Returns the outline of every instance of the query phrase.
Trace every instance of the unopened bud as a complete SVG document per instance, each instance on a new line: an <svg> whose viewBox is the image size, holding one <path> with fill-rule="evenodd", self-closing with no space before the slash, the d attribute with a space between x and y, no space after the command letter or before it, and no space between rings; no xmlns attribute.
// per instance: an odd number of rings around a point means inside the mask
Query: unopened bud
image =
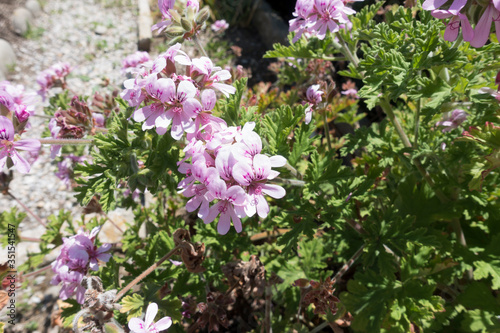
<svg viewBox="0 0 500 333"><path fill-rule="evenodd" d="M165 34L166 32L167 36L172 37L182 36L185 32L185 30L180 26L169 26L165 31Z"/></svg>
<svg viewBox="0 0 500 333"><path fill-rule="evenodd" d="M188 32L192 30L193 26L191 22L184 18L181 18L181 25L185 30L186 31Z"/></svg>
<svg viewBox="0 0 500 333"><path fill-rule="evenodd" d="M199 25L203 24L209 17L210 15L210 10L208 6L204 6L199 12L196 17L196 23Z"/></svg>
<svg viewBox="0 0 500 333"><path fill-rule="evenodd" d="M180 23L181 19L181 17L177 11L178 10L172 9L170 9L169 12L171 15L173 21L177 23Z"/></svg>
<svg viewBox="0 0 500 333"><path fill-rule="evenodd" d="M173 38L167 43L170 45L174 45L178 43L182 43L184 40L183 36L178 36Z"/></svg>

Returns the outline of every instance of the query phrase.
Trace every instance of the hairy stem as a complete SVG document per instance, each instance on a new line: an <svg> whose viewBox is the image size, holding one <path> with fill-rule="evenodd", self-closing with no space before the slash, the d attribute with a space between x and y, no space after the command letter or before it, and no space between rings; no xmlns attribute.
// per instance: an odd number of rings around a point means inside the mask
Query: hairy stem
<svg viewBox="0 0 500 333"><path fill-rule="evenodd" d="M176 246L157 262L151 266L145 271L137 277L132 281L116 295L114 301L115 303L129 290L138 283L144 278L152 272L158 267L165 261L168 259L178 251L180 247Z"/></svg>
<svg viewBox="0 0 500 333"><path fill-rule="evenodd" d="M49 264L48 266L46 266L33 272L27 274L23 274L22 277L24 278L33 276L48 270L52 268L51 264L50 266Z"/></svg>
<svg viewBox="0 0 500 333"><path fill-rule="evenodd" d="M208 58L208 56L202 45L199 40L196 34L192 37L192 39L197 47L198 49L203 55L204 56Z"/></svg>
<svg viewBox="0 0 500 333"><path fill-rule="evenodd" d="M35 214L25 205L11 193L9 192L6 193L13 199L27 212L38 222L43 226L46 227L46 223L39 217Z"/></svg>
<svg viewBox="0 0 500 333"><path fill-rule="evenodd" d="M332 142L330 136L330 132L328 124L327 110L326 107L323 109L324 123L324 128L325 134L327 141L328 147L328 151L331 152L332 150Z"/></svg>
<svg viewBox="0 0 500 333"><path fill-rule="evenodd" d="M324 328L328 327L329 323L327 322L323 322L323 323L314 328L310 331L308 332L311 333L316 333L321 332Z"/></svg>
<svg viewBox="0 0 500 333"><path fill-rule="evenodd" d="M267 284L265 288L265 317L264 322L265 332L268 333L272 333L271 316L272 295L272 290L271 285Z"/></svg>
<svg viewBox="0 0 500 333"><path fill-rule="evenodd" d="M301 180L286 179L280 178L276 178L272 180L283 184L294 186L303 187L306 185L306 182Z"/></svg>
<svg viewBox="0 0 500 333"><path fill-rule="evenodd" d="M94 140L92 139L47 139L41 138L43 139L36 139L42 144L63 145L84 145L93 144Z"/></svg>
<svg viewBox="0 0 500 333"><path fill-rule="evenodd" d="M335 283L347 272L357 259L358 258L360 257L363 252L364 247L364 243L353 255L349 260L349 261L344 264L342 268L338 271L336 275L333 277L332 282Z"/></svg>

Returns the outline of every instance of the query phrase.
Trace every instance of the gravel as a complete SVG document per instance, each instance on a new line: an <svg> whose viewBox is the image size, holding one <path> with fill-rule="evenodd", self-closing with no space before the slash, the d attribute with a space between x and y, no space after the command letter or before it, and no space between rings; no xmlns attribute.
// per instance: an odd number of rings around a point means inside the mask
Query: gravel
<svg viewBox="0 0 500 333"><path fill-rule="evenodd" d="M109 81L111 86L120 87L124 79L123 75L120 71L122 59L137 50L137 28L136 24L137 10L134 0L52 0L43 2L43 11L35 20L29 37L12 42L18 60L15 69L7 78L11 83L24 85L26 91L31 92L38 90L36 79L38 73L58 62L67 62L74 68L68 80L69 87L74 93L89 95L94 91L102 88L101 84L105 81ZM58 166L50 159L50 148L44 145L37 160L33 165L30 174L23 175L14 170L14 179L10 184L10 192L43 220L62 209L72 210L77 220L81 211L73 195L54 174ZM30 215L20 226L21 236L39 238L45 229ZM48 122L46 118L34 117L32 121L32 128L23 135L24 138L40 138ZM17 248L17 266L26 260L26 253L36 251L37 243L22 242ZM0 199L0 212L15 206L24 211L16 201L4 194ZM36 106L36 115L43 115L43 103L40 99Z"/></svg>

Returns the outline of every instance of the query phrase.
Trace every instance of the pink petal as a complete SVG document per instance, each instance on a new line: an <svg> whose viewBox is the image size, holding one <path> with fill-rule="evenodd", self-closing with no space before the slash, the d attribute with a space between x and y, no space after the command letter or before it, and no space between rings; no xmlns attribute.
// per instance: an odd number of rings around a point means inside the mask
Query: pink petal
<svg viewBox="0 0 500 333"><path fill-rule="evenodd" d="M13 150L10 154L11 159L17 170L21 173L25 174L29 173L30 169L30 165L29 164L17 151Z"/></svg>
<svg viewBox="0 0 500 333"><path fill-rule="evenodd" d="M172 324L172 321L170 317L164 317L154 324L154 327L159 331L165 330L169 328Z"/></svg>
<svg viewBox="0 0 500 333"><path fill-rule="evenodd" d="M224 235L229 231L231 223L231 217L229 212L224 212L226 213L221 213L217 227L217 230L219 234ZM230 209L233 207L229 208Z"/></svg>
<svg viewBox="0 0 500 333"><path fill-rule="evenodd" d="M0 139L3 140L12 141L14 138L14 128L12 123L8 118L4 116L0 116Z"/></svg>
<svg viewBox="0 0 500 333"><path fill-rule="evenodd" d="M18 141L14 142L13 146L18 150L23 150L32 152L36 152L40 149L41 145L40 141L39 141L35 139L25 139Z"/></svg>
<svg viewBox="0 0 500 333"><path fill-rule="evenodd" d="M149 304L149 305L146 312L145 321L146 327L149 328L153 322L158 312L158 305L155 303L153 302Z"/></svg>
<svg viewBox="0 0 500 333"><path fill-rule="evenodd" d="M282 187L278 185L268 184L264 184L262 187L262 192L276 199L280 199L284 197L286 193L286 192L283 187Z"/></svg>
<svg viewBox="0 0 500 333"><path fill-rule="evenodd" d="M491 23L493 18L493 10L495 10L493 6L489 5L486 10L483 14L475 28L474 33L474 38L470 42L471 45L476 48L484 46L489 37L491 27Z"/></svg>
<svg viewBox="0 0 500 333"><path fill-rule="evenodd" d="M209 111L213 109L216 103L216 96L215 92L211 89L206 89L208 90L204 90L201 95L201 100L203 105L203 109L207 111Z"/></svg>
<svg viewBox="0 0 500 333"><path fill-rule="evenodd" d="M445 4L448 0L427 0L423 3L422 8L425 10L435 10L435 9L440 7Z"/></svg>
<svg viewBox="0 0 500 333"><path fill-rule="evenodd" d="M254 197L257 203L257 207L256 207L258 215L262 218L266 218L269 212L269 206L266 199L265 199L263 195L255 195Z"/></svg>
<svg viewBox="0 0 500 333"><path fill-rule="evenodd" d="M181 102L185 101L188 98L192 98L196 96L197 89L196 88L192 82L188 81L181 81L178 86L177 89L177 99Z"/></svg>
<svg viewBox="0 0 500 333"><path fill-rule="evenodd" d="M145 322L142 320L138 318L132 318L128 324L129 329L133 332L136 333L147 333L146 328Z"/></svg>
<svg viewBox="0 0 500 333"><path fill-rule="evenodd" d="M230 213L231 218L233 223L233 225L237 233L240 233L242 230L242 226L240 218L239 218L234 210L231 210Z"/></svg>
<svg viewBox="0 0 500 333"><path fill-rule="evenodd" d="M195 117L198 114L203 110L203 108L201 104L197 99L193 98L188 98L183 104L183 109L185 113L191 117Z"/></svg>
<svg viewBox="0 0 500 333"><path fill-rule="evenodd" d="M272 167L282 167L287 164L287 159L280 155L270 156L270 162Z"/></svg>
<svg viewBox="0 0 500 333"><path fill-rule="evenodd" d="M270 173L271 169L271 163L270 158L266 156L261 154L258 154L254 156L253 161L253 165L256 179L259 180L267 179Z"/></svg>

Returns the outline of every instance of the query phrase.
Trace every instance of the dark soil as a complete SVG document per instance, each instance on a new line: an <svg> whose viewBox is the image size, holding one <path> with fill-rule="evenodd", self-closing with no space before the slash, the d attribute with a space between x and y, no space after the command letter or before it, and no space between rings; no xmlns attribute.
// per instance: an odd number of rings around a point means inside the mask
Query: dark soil
<svg viewBox="0 0 500 333"><path fill-rule="evenodd" d="M240 48L241 48L241 56L237 57L236 64L251 70L251 76L248 82L248 86L251 87L260 82L273 82L277 80L276 74L269 70L268 67L276 59L264 59L263 56L266 52L268 50L262 41L257 31L252 27L243 28L241 27L234 27L225 32L225 39L229 40L231 44Z"/></svg>

